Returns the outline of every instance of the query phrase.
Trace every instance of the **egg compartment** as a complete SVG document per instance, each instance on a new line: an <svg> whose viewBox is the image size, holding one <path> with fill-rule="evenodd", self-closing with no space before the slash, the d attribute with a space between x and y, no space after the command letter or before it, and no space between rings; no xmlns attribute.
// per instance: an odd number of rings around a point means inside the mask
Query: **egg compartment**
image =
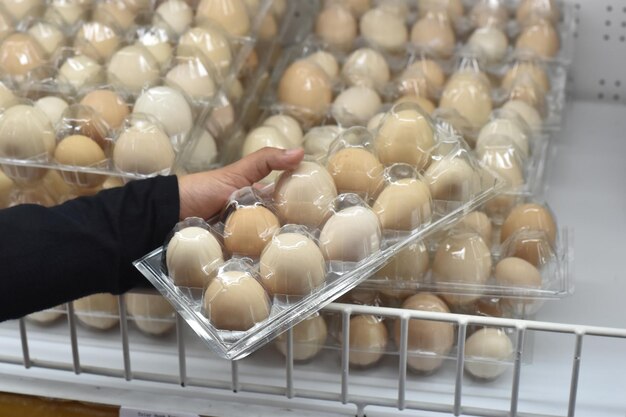
<svg viewBox="0 0 626 417"><path fill-rule="evenodd" d="M96 331L109 331L118 325L120 320L119 313L119 306L118 297L107 293L101 293L84 297L73 301L74 313L81 325L88 329Z"/></svg>
<svg viewBox="0 0 626 417"><path fill-rule="evenodd" d="M129 321L143 333L150 336L157 337L165 336L173 331L176 324L176 318L175 311L169 302L158 293L133 291L124 295L124 300Z"/></svg>
<svg viewBox="0 0 626 417"><path fill-rule="evenodd" d="M273 343L276 350L286 357L288 349L288 331L292 332L293 342L292 346L293 352L293 360L299 363L309 363L314 361L316 357L328 344L328 322L331 314L323 312L317 312L309 316L289 330L277 336Z"/></svg>
<svg viewBox="0 0 626 417"><path fill-rule="evenodd" d="M0 70L3 79L18 84L23 82L34 72L40 67L49 63L49 58L44 50L34 38L30 34L16 30L11 33L6 35L0 44Z"/></svg>

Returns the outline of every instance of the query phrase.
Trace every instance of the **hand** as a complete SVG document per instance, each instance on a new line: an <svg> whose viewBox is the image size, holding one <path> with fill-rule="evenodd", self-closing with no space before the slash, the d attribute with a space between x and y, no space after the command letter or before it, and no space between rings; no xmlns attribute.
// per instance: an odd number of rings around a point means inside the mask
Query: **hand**
<svg viewBox="0 0 626 417"><path fill-rule="evenodd" d="M187 175L179 177L180 219L184 219L188 217L199 217L207 219L217 214L225 205L233 192L243 187L252 185L265 177L273 170L288 170L295 169L303 158L305 152L301 149L283 150L266 147L243 158L237 162L220 169Z"/></svg>

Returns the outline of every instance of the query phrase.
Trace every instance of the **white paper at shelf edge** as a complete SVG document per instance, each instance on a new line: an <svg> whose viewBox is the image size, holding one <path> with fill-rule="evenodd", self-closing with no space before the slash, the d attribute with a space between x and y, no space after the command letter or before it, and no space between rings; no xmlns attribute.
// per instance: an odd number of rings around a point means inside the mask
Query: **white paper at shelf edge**
<svg viewBox="0 0 626 417"><path fill-rule="evenodd" d="M184 413L160 412L154 411L144 410L132 408L121 406L119 413L119 417L200 417L196 414Z"/></svg>

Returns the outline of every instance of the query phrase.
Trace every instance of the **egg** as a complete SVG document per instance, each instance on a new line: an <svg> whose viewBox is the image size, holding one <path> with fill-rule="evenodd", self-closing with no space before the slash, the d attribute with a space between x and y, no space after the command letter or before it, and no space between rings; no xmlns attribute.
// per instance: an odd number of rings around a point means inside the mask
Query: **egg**
<svg viewBox="0 0 626 417"><path fill-rule="evenodd" d="M297 361L305 361L314 357L321 351L326 341L328 332L326 323L323 317L316 313L292 327L293 347L293 359ZM288 337L287 332L281 334L276 338L275 345L278 351L286 357L287 355L287 343Z"/></svg>
<svg viewBox="0 0 626 417"><path fill-rule="evenodd" d="M64 111L68 108L68 103L62 99L58 97L54 96L47 96L41 98L34 103L34 107L42 111L48 118L53 126L54 126L60 121Z"/></svg>
<svg viewBox="0 0 626 417"><path fill-rule="evenodd" d="M349 262L358 262L366 258L379 250L381 241L381 228L376 214L369 207L357 206L352 206L339 211L332 215L322 229L319 239L322 252L327 260L333 260Z"/></svg>
<svg viewBox="0 0 626 417"><path fill-rule="evenodd" d="M253 206L242 206L230 214L226 220L224 227L224 244L226 249L229 253L238 255L258 258L266 246L271 240L273 235L280 227L280 223L278 219L271 211L264 207L259 205Z"/></svg>
<svg viewBox="0 0 626 417"><path fill-rule="evenodd" d="M211 283L204 294L203 303L204 312L213 326L220 330L243 331L249 330L257 323L264 321L270 316L271 305L267 294L261 284L247 271L221 271Z"/></svg>
<svg viewBox="0 0 626 417"><path fill-rule="evenodd" d="M170 38L166 30L162 28L153 27L149 28L139 35L138 43L147 49L152 55L160 66L163 68L167 67L173 55L173 47L171 44Z"/></svg>
<svg viewBox="0 0 626 417"><path fill-rule="evenodd" d="M350 54L343 65L341 71L341 75L348 85L353 86L363 86L372 88L381 92L390 79L390 69L384 56L379 52L371 48L359 48Z"/></svg>
<svg viewBox="0 0 626 417"><path fill-rule="evenodd" d="M408 38L408 34L403 17L381 7L369 10L361 17L359 25L361 35L368 43L385 51L390 52L399 52L403 49Z"/></svg>
<svg viewBox="0 0 626 417"><path fill-rule="evenodd" d="M14 184L12 180L0 169L0 208L7 208L9 201L9 197L14 188Z"/></svg>
<svg viewBox="0 0 626 417"><path fill-rule="evenodd" d="M242 155L245 156L257 151L265 147L272 147L282 149L288 149L293 147L291 143L280 130L273 126L261 126L252 130L246 137L242 149Z"/></svg>
<svg viewBox="0 0 626 417"><path fill-rule="evenodd" d="M505 90L511 90L517 81L521 79L530 80L545 93L546 92L550 91L550 82L549 77L545 69L538 64L531 61L518 61L507 70L501 82L501 87Z"/></svg>
<svg viewBox="0 0 626 417"><path fill-rule="evenodd" d="M483 0L475 3L469 13L469 18L475 27L493 27L504 28L508 22L509 19L507 6L499 2L494 2L490 0Z"/></svg>
<svg viewBox="0 0 626 417"><path fill-rule="evenodd" d="M221 246L211 232L201 227L191 226L177 230L167 244L166 253L166 262L168 274L175 286L204 288L216 274L218 269L224 262Z"/></svg>
<svg viewBox="0 0 626 417"><path fill-rule="evenodd" d="M490 247L491 246L493 230L491 221L488 216L484 213L479 211L474 211L464 216L458 223L461 228L465 228L469 230L473 231L479 234L487 246Z"/></svg>
<svg viewBox="0 0 626 417"><path fill-rule="evenodd" d="M480 379L495 379L504 373L508 368L507 364L512 358L514 352L511 340L503 330L495 328L483 328L474 333L466 340L464 354L465 358L464 365L465 370L471 375Z"/></svg>
<svg viewBox="0 0 626 417"><path fill-rule="evenodd" d="M316 243L305 235L297 233L281 233L274 236L270 243L266 246L261 255L260 262L260 274L264 285L271 294L278 295L305 296L309 294L324 283L326 270L324 258Z"/></svg>
<svg viewBox="0 0 626 417"><path fill-rule="evenodd" d="M88 137L81 135L73 135L64 138L58 144L54 153L54 158L59 164L83 167L94 167L107 160L103 150L95 141ZM105 176L96 174L90 174L79 172L64 172L63 175L65 179L72 179L68 182L78 185L89 187L94 187L103 183L106 178Z"/></svg>
<svg viewBox="0 0 626 417"><path fill-rule="evenodd" d="M34 38L39 44L48 56L52 55L65 43L65 36L59 28L52 24L44 22L35 22L28 30L28 34Z"/></svg>
<svg viewBox="0 0 626 417"><path fill-rule="evenodd" d="M76 90L79 90L85 87L100 83L104 80L103 69L95 60L85 55L77 55L67 59L60 68L57 78L62 83L68 84Z"/></svg>
<svg viewBox="0 0 626 417"><path fill-rule="evenodd" d="M425 97L433 98L439 90L443 88L446 80L446 76L441 67L436 61L429 59L420 59L407 66L400 76L398 82L399 91L403 94L413 94Z"/></svg>
<svg viewBox="0 0 626 417"><path fill-rule="evenodd" d="M480 235L473 232L459 232L450 236L440 243L434 258L432 268L434 281L439 284L443 284L442 289L448 288L456 283L475 293L462 295L444 294L443 298L450 304L466 304L480 298L483 288L491 274L492 261L490 250Z"/></svg>
<svg viewBox="0 0 626 417"><path fill-rule="evenodd" d="M343 295L339 300L339 302L342 302L359 305L370 305L368 306L378 305L380 301L378 297L378 292L373 290L369 288L363 288L358 284L357 286Z"/></svg>
<svg viewBox="0 0 626 417"><path fill-rule="evenodd" d="M429 163L430 150L435 144L433 130L428 121L420 112L409 106L401 104L393 108L382 121L375 138L375 148L378 156L383 164L390 165L397 163L405 163L415 166L418 170L425 167Z"/></svg>
<svg viewBox="0 0 626 417"><path fill-rule="evenodd" d="M88 3L84 2L81 0L52 0L48 6L46 13L46 17L57 23L65 25L72 26L76 24L81 20L86 18Z"/></svg>
<svg viewBox="0 0 626 417"><path fill-rule="evenodd" d="M243 0L201 0L197 7L195 19L197 23L209 22L219 25L231 36L244 36L248 34L250 30L250 18L248 14L246 6Z"/></svg>
<svg viewBox="0 0 626 417"><path fill-rule="evenodd" d="M303 141L303 146L306 154L311 155L318 158L325 157L329 150L330 145L336 138L342 129L335 125L327 125L325 126L312 127L304 136Z"/></svg>
<svg viewBox="0 0 626 417"><path fill-rule="evenodd" d="M287 10L287 0L274 0L272 3L270 10L276 17L283 17ZM361 0L356 0L359 1Z"/></svg>
<svg viewBox="0 0 626 417"><path fill-rule="evenodd" d="M124 186L124 182L122 178L121 177L109 176L104 182L102 185L102 189L109 189L116 188Z"/></svg>
<svg viewBox="0 0 626 417"><path fill-rule="evenodd" d="M110 294L101 293L84 297L74 301L73 304L76 316L81 323L89 327L100 330L106 330L111 328L119 322L118 314L119 310L118 298Z"/></svg>
<svg viewBox="0 0 626 417"><path fill-rule="evenodd" d="M280 80L278 88L278 99L283 104L292 107L290 110L300 121L314 123L321 120L325 114L332 100L332 90L330 81L326 73L318 66L306 60L301 59L291 64L283 74Z"/></svg>
<svg viewBox="0 0 626 417"><path fill-rule="evenodd" d="M46 53L33 37L28 34L17 32L5 38L0 46L0 69L8 75L18 80L22 80L29 72L46 63Z"/></svg>
<svg viewBox="0 0 626 417"><path fill-rule="evenodd" d="M515 257L507 257L497 263L494 272L494 274L497 284L507 288L533 288L537 289L542 287L542 278L538 269L531 263L523 259Z"/></svg>
<svg viewBox="0 0 626 417"><path fill-rule="evenodd" d="M488 123L480 130L476 143L476 150L479 156L482 156L488 146L513 144L516 150L525 158L529 156L530 150L529 135L524 130L522 126L513 119L501 117L496 117ZM497 142L492 139L495 137Z"/></svg>
<svg viewBox="0 0 626 417"><path fill-rule="evenodd" d="M109 0L111 1L95 2L92 18L93 21L106 24L113 23L122 30L125 31L129 30L133 24L135 19L135 14L124 2L115 0Z"/></svg>
<svg viewBox="0 0 626 417"><path fill-rule="evenodd" d="M319 66L326 73L330 80L336 79L339 73L339 65L335 57L331 53L321 50L320 50L306 57L307 60Z"/></svg>
<svg viewBox="0 0 626 417"><path fill-rule="evenodd" d="M454 340L454 327L452 323L414 319L410 319L408 325L407 345L408 351L407 364L412 370L422 373L431 373L441 366L446 356L451 350ZM449 313L450 311L446 304L438 297L429 293L418 293L408 298L401 307L405 309L429 311L440 313ZM401 323L399 319L394 322L394 339L396 346L400 347L401 335Z"/></svg>
<svg viewBox="0 0 626 417"><path fill-rule="evenodd" d="M301 146L304 139L302 129L298 121L289 115L281 114L277 114L267 118L262 124L266 126L272 126L279 130L289 142L293 148Z"/></svg>
<svg viewBox="0 0 626 417"><path fill-rule="evenodd" d="M162 335L166 333L175 326L175 311L169 302L163 297L159 295L147 294L125 294L125 302L128 313L131 315L136 326L142 331L150 335Z"/></svg>
<svg viewBox="0 0 626 417"><path fill-rule="evenodd" d="M453 54L456 41L456 36L448 18L445 14L439 13L428 13L414 24L411 30L411 43L427 53L439 58L447 59Z"/></svg>
<svg viewBox="0 0 626 417"><path fill-rule="evenodd" d="M519 100L508 100L501 108L507 111L510 111L517 115L529 126L533 133L537 134L541 131L543 122L539 113L536 109L527 103L523 101Z"/></svg>
<svg viewBox="0 0 626 417"><path fill-rule="evenodd" d="M514 208L504 222L501 228L500 236L503 243L517 232L522 231L527 231L542 232L541 236L523 236L518 238L509 244L511 248L512 255L523 259L536 266L539 266L548 260L549 257L553 256L553 249L556 239L556 224L551 214L548 209L540 205L532 203L520 205Z"/></svg>
<svg viewBox="0 0 626 417"><path fill-rule="evenodd" d="M382 294L393 297L405 297L415 294L415 289L394 289L395 285L401 283L406 284L413 282L418 283L423 282L430 265L429 254L426 246L422 240L409 245L392 258L386 265L374 274L375 279L380 280L389 281L389 284L380 289Z"/></svg>
<svg viewBox="0 0 626 417"><path fill-rule="evenodd" d="M374 116L382 104L380 97L373 89L363 86L353 86L341 92L335 99L331 108L331 113L335 120L342 126L347 127L365 124L370 118Z"/></svg>
<svg viewBox="0 0 626 417"><path fill-rule="evenodd" d="M468 71L456 72L449 80L443 90L439 108L455 110L468 121L473 129L479 129L489 120L489 116L492 110L492 102L490 89L482 80L481 74Z"/></svg>
<svg viewBox="0 0 626 417"><path fill-rule="evenodd" d="M419 15L423 17L429 13L436 12L440 12L444 11L449 17L451 20L455 21L464 16L464 8L462 0L419 0L418 5Z"/></svg>
<svg viewBox="0 0 626 417"><path fill-rule="evenodd" d="M340 4L348 8L355 17L359 17L369 10L371 7L371 0L324 0L324 7L328 7L335 4Z"/></svg>
<svg viewBox="0 0 626 417"><path fill-rule="evenodd" d="M423 97L414 95L404 95L397 99L394 103L394 105L404 103L412 103L418 105L420 109L424 112L428 114L432 114L436 109L434 104L429 100Z"/></svg>
<svg viewBox="0 0 626 417"><path fill-rule="evenodd" d="M370 315L358 315L350 318L349 339L349 345L350 349L349 356L349 361L350 365L361 367L365 367L373 365L381 359L386 350L388 339L388 334L387 329L384 323L380 318ZM343 345L342 337L343 333L338 334Z"/></svg>
<svg viewBox="0 0 626 417"><path fill-rule="evenodd" d="M476 51L480 54L480 58L484 59L487 65L491 65L499 63L505 58L508 50L508 39L505 33L501 30L492 26L477 28L468 39L467 44L471 49Z"/></svg>
<svg viewBox="0 0 626 417"><path fill-rule="evenodd" d="M332 5L323 9L317 16L315 27L315 33L322 41L328 44L331 48L335 48L346 51L350 49L357 35L357 21L348 9L340 5Z"/></svg>
<svg viewBox="0 0 626 417"><path fill-rule="evenodd" d="M14 29L14 23L11 17L6 12L2 11L0 11L0 43L4 37L10 34Z"/></svg>
<svg viewBox="0 0 626 417"><path fill-rule="evenodd" d="M138 45L130 45L119 50L113 55L108 64L107 70L108 82L118 88L124 89L133 94L139 93L142 88L156 84L160 74L159 64L149 51L143 47Z"/></svg>
<svg viewBox="0 0 626 417"><path fill-rule="evenodd" d="M545 92L536 84L531 79L523 78L515 81L508 92L507 100L517 100L525 102L533 107L541 114L545 114L546 110L546 103Z"/></svg>
<svg viewBox="0 0 626 417"><path fill-rule="evenodd" d="M189 172L198 172L208 170L216 160L219 154L215 139L207 130L201 129L199 132L195 131L190 138L188 143L185 149L191 149L193 150L185 161L185 165L189 170Z"/></svg>
<svg viewBox="0 0 626 417"><path fill-rule="evenodd" d="M447 158L445 157L432 163L424 174L424 178L430 189L432 197L436 200L457 201L463 202L468 201L481 191L481 179L479 174L463 159L457 157Z"/></svg>
<svg viewBox="0 0 626 417"><path fill-rule="evenodd" d="M227 75L233 60L233 51L232 53L230 42L225 34L217 28L209 26L195 27L188 30L180 37L176 53L178 57L189 58L196 57L199 52L214 65L218 73L223 76Z"/></svg>
<svg viewBox="0 0 626 417"><path fill-rule="evenodd" d="M80 104L90 107L97 112L108 125L111 129L117 129L121 127L124 120L130 113L129 107L121 96L115 92L110 90L101 89L99 90L94 90L88 93L81 99Z"/></svg>
<svg viewBox="0 0 626 417"><path fill-rule="evenodd" d="M121 42L120 38L113 28L107 25L97 22L89 22L82 25L78 31L74 39L74 46L79 52L96 60L103 61L111 57L115 51L119 48Z"/></svg>
<svg viewBox="0 0 626 417"><path fill-rule="evenodd" d="M431 206L431 196L428 188L422 181L411 178L405 178L390 183L380 194L373 205L373 209L379 219L383 229L409 231L413 230L430 221L432 213Z"/></svg>
<svg viewBox="0 0 626 417"><path fill-rule="evenodd" d="M14 21L19 21L30 15L36 15L38 11L42 4L41 0L4 0L3 3L4 8L8 13Z"/></svg>
<svg viewBox="0 0 626 417"><path fill-rule="evenodd" d="M46 325L51 323L55 321L60 318L64 314L62 312L51 309L40 311L35 313L31 313L25 317L30 321L42 325Z"/></svg>
<svg viewBox="0 0 626 417"><path fill-rule="evenodd" d="M182 35L192 23L193 19L193 11L189 5L183 0L167 0L158 6L153 17L153 24L157 25L161 22L165 23L168 29L171 29L177 35Z"/></svg>
<svg viewBox="0 0 626 417"><path fill-rule="evenodd" d="M125 6L135 14L140 14L148 11L152 5L151 0L120 0ZM78 0L81 1L83 0Z"/></svg>
<svg viewBox="0 0 626 417"><path fill-rule="evenodd" d="M327 169L334 181L337 189L339 193L356 193L367 198L372 198L377 195L380 188L383 184L383 175L384 167L373 154L366 149L357 147L347 147L333 154L328 158Z"/></svg>
<svg viewBox="0 0 626 417"><path fill-rule="evenodd" d="M16 104L17 99L11 90L4 83L0 82L0 113L6 109Z"/></svg>
<svg viewBox="0 0 626 417"><path fill-rule="evenodd" d="M178 138L178 141L182 141L190 131L193 125L193 115L191 107L185 98L180 92L173 88L165 86L159 86L148 89L141 94L136 101L133 109L133 113L141 113L151 115L162 124L167 135Z"/></svg>
<svg viewBox="0 0 626 417"><path fill-rule="evenodd" d="M144 175L149 175L164 172L169 172L173 165L175 157L175 153L169 138L159 127L149 122L143 122L130 127L123 131L115 142L113 153L113 161L115 168L123 172Z"/></svg>
<svg viewBox="0 0 626 417"><path fill-rule="evenodd" d="M555 24L559 22L560 18L560 12L559 7L554 0L523 0L517 5L516 16L516 20L523 25L537 17L545 18Z"/></svg>
<svg viewBox="0 0 626 417"><path fill-rule="evenodd" d="M262 19L259 26L257 33L259 40L266 42L270 42L278 36L278 24L274 16L268 13Z"/></svg>
<svg viewBox="0 0 626 417"><path fill-rule="evenodd" d="M541 58L549 59L556 56L560 48L560 41L558 33L554 27L547 21L540 20L532 25L525 27L517 39L515 46L517 51L524 52L535 55Z"/></svg>
<svg viewBox="0 0 626 417"><path fill-rule="evenodd" d="M165 77L167 84L175 86L182 90L191 98L197 100L209 100L214 97L217 89L213 76L198 59L191 59L180 63L171 68L167 73Z"/></svg>

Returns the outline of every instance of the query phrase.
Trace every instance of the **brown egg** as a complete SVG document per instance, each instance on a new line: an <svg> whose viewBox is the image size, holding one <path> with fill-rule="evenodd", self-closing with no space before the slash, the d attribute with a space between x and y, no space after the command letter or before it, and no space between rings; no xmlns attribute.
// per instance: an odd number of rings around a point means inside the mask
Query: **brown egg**
<svg viewBox="0 0 626 417"><path fill-rule="evenodd" d="M121 96L119 96L116 92L108 90L94 90L85 95L80 102L80 104L90 107L96 111L112 129L118 129L122 124L124 120L130 113L129 107Z"/></svg>
<svg viewBox="0 0 626 417"><path fill-rule="evenodd" d="M494 379L505 373L514 353L513 345L510 339L503 330L494 328L484 328L472 334L466 341L464 354L465 356L464 369L471 375L477 378L488 380Z"/></svg>
<svg viewBox="0 0 626 417"><path fill-rule="evenodd" d="M144 294L125 294L125 302L128 313L131 315L136 326L145 333L152 335L162 335L166 333L174 327L176 323L175 318L175 311L169 302L165 298L160 295Z"/></svg>
<svg viewBox="0 0 626 417"><path fill-rule="evenodd" d="M464 8L462 0L420 0L418 3L419 13L422 17L426 15L430 12L438 12L445 11L449 17L453 22L464 16Z"/></svg>
<svg viewBox="0 0 626 417"><path fill-rule="evenodd" d="M367 315L357 315L350 319L349 341L350 345L349 362L352 366L365 367L373 365L380 360L385 352L388 341L388 334L387 329L383 321L375 316ZM343 333L339 333L340 342L343 344Z"/></svg>
<svg viewBox="0 0 626 417"><path fill-rule="evenodd" d="M278 25L275 18L272 14L266 14L260 24L258 31L258 36L259 40L269 42L278 36Z"/></svg>
<svg viewBox="0 0 626 417"><path fill-rule="evenodd" d="M339 4L343 6L348 8L353 15L358 18L366 12L371 8L371 0L324 0L323 7L328 7L332 5Z"/></svg>
<svg viewBox="0 0 626 417"><path fill-rule="evenodd" d="M302 224L316 227L321 225L330 215L330 204L337 195L337 191L332 177L324 167L312 162L304 161L293 171L283 172L276 184L274 194L274 200L280 217L284 223Z"/></svg>
<svg viewBox="0 0 626 417"><path fill-rule="evenodd" d="M169 138L160 128L153 124L148 122L142 122L126 129L119 137L115 143L113 154L113 162L116 168L124 172L145 175L150 175L162 172L169 172L173 165L175 157L175 153Z"/></svg>
<svg viewBox="0 0 626 417"><path fill-rule="evenodd" d="M326 341L328 332L326 323L323 317L316 313L297 324L292 328L293 342L293 359L297 361L305 361L312 358L318 354L324 346ZM276 337L275 345L278 351L287 357L287 331Z"/></svg>
<svg viewBox="0 0 626 417"><path fill-rule="evenodd" d="M260 260L260 273L263 283L270 293L276 295L289 295L302 296L307 295L324 283L326 271L324 258L316 243L307 236L297 233L282 233L273 237L271 241L262 252Z"/></svg>
<svg viewBox="0 0 626 417"><path fill-rule="evenodd" d="M481 236L483 240L488 247L491 247L493 229L492 228L491 220L489 218L485 213L478 211L473 211L462 218L459 222L459 227L464 227L477 233Z"/></svg>
<svg viewBox="0 0 626 417"><path fill-rule="evenodd" d="M407 364L412 370L422 373L430 373L439 368L452 347L454 340L454 327L451 323L412 319L408 323L408 353ZM418 293L405 301L401 308L408 309L446 313L450 312L446 304L438 297L429 293ZM396 346L400 347L401 331L400 320L396 320L394 327L394 339Z"/></svg>
<svg viewBox="0 0 626 417"><path fill-rule="evenodd" d="M378 292L369 288L362 288L359 284L356 287L349 291L340 298L338 302L345 303L360 305L379 305L379 296Z"/></svg>
<svg viewBox="0 0 626 417"><path fill-rule="evenodd" d="M381 237L381 228L376 214L368 207L356 205L340 210L331 216L322 229L319 237L320 247L326 259L331 260L350 262L359 262L376 252L380 249Z"/></svg>
<svg viewBox="0 0 626 417"><path fill-rule="evenodd" d="M501 260L496 266L494 272L496 282L503 287L524 288L541 288L542 284L542 278L538 269L532 264L523 259L515 257L508 257Z"/></svg>
<svg viewBox="0 0 626 417"><path fill-rule="evenodd" d="M508 11L506 6L499 2L494 2L490 0L481 0L483 1L476 2L469 13L469 17L474 26L479 27L495 26L501 28L505 27L509 19Z"/></svg>
<svg viewBox="0 0 626 417"><path fill-rule="evenodd" d="M221 271L211 283L204 294L203 305L204 313L209 319L212 325L221 330L244 331L248 330L258 323L265 320L270 316L271 306L269 298L262 285L249 273L242 271Z"/></svg>
<svg viewBox="0 0 626 417"><path fill-rule="evenodd" d="M556 237L556 224L552 215L547 208L541 205L532 203L518 205L512 210L501 227L500 237L500 241L503 242L516 232L520 230L530 230L541 231L545 233L551 244L554 244Z"/></svg>
<svg viewBox="0 0 626 417"><path fill-rule="evenodd" d="M519 61L506 72L501 82L501 87L505 90L510 90L518 79L531 79L537 86L541 88L544 93L550 91L550 81L545 69L538 64L531 61Z"/></svg>
<svg viewBox="0 0 626 417"><path fill-rule="evenodd" d="M371 198L375 197L383 183L383 175L384 167L372 153L363 148L349 147L340 150L329 157L327 165L327 170L333 178L337 189L339 193L356 193L367 198Z"/></svg>
<svg viewBox="0 0 626 417"><path fill-rule="evenodd" d="M407 102L416 104L426 113L430 115L436 110L435 105L431 101L426 98L420 96L414 95L403 95L394 102L394 105Z"/></svg>
<svg viewBox="0 0 626 417"><path fill-rule="evenodd" d="M119 305L117 296L109 294L102 293L85 297L74 301L73 303L76 315L79 321L83 324L89 327L101 330L106 330L111 328L119 322Z"/></svg>
<svg viewBox="0 0 626 417"><path fill-rule="evenodd" d="M96 167L101 164L107 159L101 147L95 141L88 137L80 135L73 135L65 138L60 141L55 149L54 158L59 164L83 167ZM82 186L93 187L100 185L105 181L106 176L95 174L88 174L80 172L63 172L63 177L70 183Z"/></svg>
<svg viewBox="0 0 626 417"><path fill-rule="evenodd" d="M416 22L411 31L411 43L426 52L438 58L448 58L453 54L456 41L456 36L448 18L445 14L437 13L429 13Z"/></svg>
<svg viewBox="0 0 626 417"><path fill-rule="evenodd" d="M492 110L492 102L490 88L483 80L484 74L467 71L462 71L454 74L448 81L443 91L439 106L440 108L455 110L469 122L473 129L479 129L489 120L489 116Z"/></svg>
<svg viewBox="0 0 626 417"><path fill-rule="evenodd" d="M348 9L340 5L331 5L320 12L317 17L315 28L315 32L318 37L332 48L346 50L350 49L357 35L357 21Z"/></svg>
<svg viewBox="0 0 626 417"><path fill-rule="evenodd" d="M416 289L391 289L397 283L408 283L412 282L417 283L423 282L424 277L428 270L430 265L428 249L422 240L408 246L392 258L390 262L373 275L375 279L380 280L390 281L389 285L379 291L385 295L391 297L405 298L415 293Z"/></svg>
<svg viewBox="0 0 626 417"><path fill-rule="evenodd" d="M459 201L467 201L481 191L481 180L479 174L463 159L456 157L449 158L445 157L432 163L428 168L424 174L424 180L429 186L431 192L432 198L436 200Z"/></svg>
<svg viewBox="0 0 626 417"><path fill-rule="evenodd" d="M435 255L432 268L434 280L439 284L444 284L442 288L448 288L455 283L465 286L468 290L476 291L472 294L462 295L444 294L443 298L450 304L466 304L474 301L480 297L483 290L482 286L486 283L491 273L492 261L490 251L480 235L474 232L458 232L441 242Z"/></svg>
<svg viewBox="0 0 626 417"><path fill-rule="evenodd" d="M560 48L560 41L558 33L554 27L547 21L540 20L524 29L517 39L516 44L517 51L530 53L546 59L555 57Z"/></svg>
<svg viewBox="0 0 626 417"><path fill-rule="evenodd" d="M271 240L273 235L280 227L280 223L275 215L269 210L262 206L259 205L255 206L241 207L230 214L226 220L224 228L224 244L227 251L232 254L236 254L242 256L259 257L266 246Z"/></svg>
<svg viewBox="0 0 626 417"><path fill-rule="evenodd" d="M45 51L41 47L30 35L18 32L6 37L0 46L0 70L6 72L9 76L14 77L19 80L23 79L30 71L46 63Z"/></svg>
<svg viewBox="0 0 626 417"><path fill-rule="evenodd" d="M249 34L250 28L250 19L244 0L201 0L197 8L195 18L197 23L209 22L220 26L229 34L233 36L244 36Z"/></svg>
<svg viewBox="0 0 626 417"><path fill-rule="evenodd" d="M168 243L166 251L166 263L169 276L176 286L203 288L208 284L224 261L221 246L215 237L206 229L199 227L192 226L176 231Z"/></svg>
<svg viewBox="0 0 626 417"><path fill-rule="evenodd" d="M382 121L375 138L375 148L382 163L386 165L391 165L395 163L405 163L415 166L418 170L423 168L429 163L430 150L434 145L434 133L428 121L421 113L407 105L402 104L393 108Z"/></svg>
<svg viewBox="0 0 626 417"><path fill-rule="evenodd" d="M413 94L425 97L434 98L439 90L444 86L446 79L445 73L438 63L429 59L421 59L409 65L402 73L398 81L399 89L402 94Z"/></svg>
<svg viewBox="0 0 626 417"><path fill-rule="evenodd" d="M110 0L106 1L100 1L96 2L92 18L93 21L105 24L113 23L119 27L122 30L126 31L131 27L135 19L135 14L122 0Z"/></svg>
<svg viewBox="0 0 626 417"><path fill-rule="evenodd" d="M560 12L559 7L555 0L523 0L517 5L516 16L516 20L523 25L536 18L546 18L554 24L558 23L560 19Z"/></svg>
<svg viewBox="0 0 626 417"><path fill-rule="evenodd" d="M75 37L74 46L79 52L99 61L106 60L111 57L118 48L121 41L114 29L108 26L98 22L89 22L82 25Z"/></svg>
<svg viewBox="0 0 626 417"><path fill-rule="evenodd" d="M289 66L281 77L278 88L278 98L281 103L288 106L294 106L290 110L300 121L305 122L314 123L322 119L331 103L332 99L332 92L330 80L325 72L318 66L304 59L295 62Z"/></svg>
<svg viewBox="0 0 626 417"><path fill-rule="evenodd" d="M390 183L380 194L373 205L373 209L376 213L383 229L410 231L419 227L426 222L430 221L432 213L431 204L431 196L428 187L422 181L411 178L406 178Z"/></svg>

